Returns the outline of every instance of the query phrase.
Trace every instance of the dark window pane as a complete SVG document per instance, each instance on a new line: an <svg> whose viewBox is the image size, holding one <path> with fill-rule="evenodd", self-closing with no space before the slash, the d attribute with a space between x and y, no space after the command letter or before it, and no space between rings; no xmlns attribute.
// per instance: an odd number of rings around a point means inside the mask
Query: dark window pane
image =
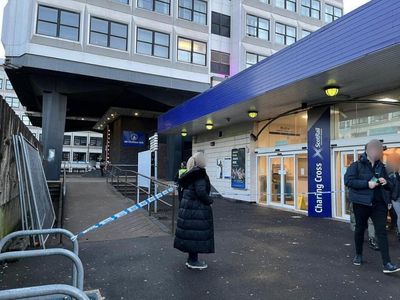
<svg viewBox="0 0 400 300"><path fill-rule="evenodd" d="M57 23L58 17L58 10L56 9L43 6L39 6L39 8L38 19L51 22Z"/></svg>

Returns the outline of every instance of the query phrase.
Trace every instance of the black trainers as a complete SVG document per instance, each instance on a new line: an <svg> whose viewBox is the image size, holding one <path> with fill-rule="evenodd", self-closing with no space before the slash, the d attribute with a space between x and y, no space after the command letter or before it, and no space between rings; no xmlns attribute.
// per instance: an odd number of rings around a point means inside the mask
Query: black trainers
<svg viewBox="0 0 400 300"><path fill-rule="evenodd" d="M380 250L378 245L376 241L374 241L376 240L371 238L368 240L368 244L370 248L376 251L379 251Z"/></svg>
<svg viewBox="0 0 400 300"><path fill-rule="evenodd" d="M362 265L362 255L358 255L358 253L353 259L353 265L359 266Z"/></svg>
<svg viewBox="0 0 400 300"><path fill-rule="evenodd" d="M186 266L190 269L194 269L201 270L206 269L208 267L206 263L203 261L188 261L187 263L186 261Z"/></svg>
<svg viewBox="0 0 400 300"><path fill-rule="evenodd" d="M383 273L387 274L394 273L400 271L400 267L399 267L395 265L390 262L386 264L383 267Z"/></svg>

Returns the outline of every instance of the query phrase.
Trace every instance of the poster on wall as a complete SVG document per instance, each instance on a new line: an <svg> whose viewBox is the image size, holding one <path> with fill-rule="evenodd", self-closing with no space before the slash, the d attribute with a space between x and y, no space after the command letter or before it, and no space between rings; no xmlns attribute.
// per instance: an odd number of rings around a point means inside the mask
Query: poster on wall
<svg viewBox="0 0 400 300"><path fill-rule="evenodd" d="M216 178L218 179L222 179L223 177L223 164L221 159L217 159L216 163L217 167Z"/></svg>
<svg viewBox="0 0 400 300"><path fill-rule="evenodd" d="M245 165L245 148L240 148L238 149L232 149L231 168L231 186L232 188L241 189L245 189L245 176L246 178L245 170L246 172Z"/></svg>
<svg viewBox="0 0 400 300"><path fill-rule="evenodd" d="M150 184L151 184L149 177L151 176L151 167L152 153L149 149L148 151L139 152L138 155L138 173L148 177L138 176L138 186L143 187L150 188Z"/></svg>
<svg viewBox="0 0 400 300"><path fill-rule="evenodd" d="M223 178L226 179L230 179L231 177L231 157L226 157L224 158L223 167Z"/></svg>
<svg viewBox="0 0 400 300"><path fill-rule="evenodd" d="M330 107L322 107L324 108L313 109L308 112L308 142L308 189L309 193L308 200L308 215L312 217L332 217L331 192L331 165L330 157L331 159L330 134Z"/></svg>
<svg viewBox="0 0 400 300"><path fill-rule="evenodd" d="M145 145L146 138L145 134L141 132L127 131L123 131L122 138L123 146L128 147L144 147Z"/></svg>

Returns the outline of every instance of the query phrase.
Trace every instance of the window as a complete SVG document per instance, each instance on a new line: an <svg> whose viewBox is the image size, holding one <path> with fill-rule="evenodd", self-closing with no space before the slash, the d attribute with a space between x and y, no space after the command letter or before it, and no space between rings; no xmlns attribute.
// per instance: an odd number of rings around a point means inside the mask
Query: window
<svg viewBox="0 0 400 300"><path fill-rule="evenodd" d="M64 152L63 150L62 155L62 161L70 161L70 152Z"/></svg>
<svg viewBox="0 0 400 300"><path fill-rule="evenodd" d="M266 58L266 56L261 55L253 53L247 52L246 55L246 68L247 68L257 63Z"/></svg>
<svg viewBox="0 0 400 300"><path fill-rule="evenodd" d="M203 42L196 41L189 39L178 37L178 61L201 65L205 66L206 62L207 44Z"/></svg>
<svg viewBox="0 0 400 300"><path fill-rule="evenodd" d="M328 4L326 4L325 7L325 22L329 23L334 21L341 17L343 13L342 14L342 9Z"/></svg>
<svg viewBox="0 0 400 300"><path fill-rule="evenodd" d="M61 38L74 41L79 41L80 14L75 12L64 10L46 6L39 5L38 10L38 17L36 31L37 34Z"/></svg>
<svg viewBox="0 0 400 300"><path fill-rule="evenodd" d="M270 4L270 0L259 0L260 2L266 4Z"/></svg>
<svg viewBox="0 0 400 300"><path fill-rule="evenodd" d="M30 120L28 116L26 115L22 115L21 119L23 123L27 126L28 126L32 125Z"/></svg>
<svg viewBox="0 0 400 300"><path fill-rule="evenodd" d="M170 0L138 0L137 5L140 8L152 11L163 14L170 15Z"/></svg>
<svg viewBox="0 0 400 300"><path fill-rule="evenodd" d="M69 135L64 135L63 145L71 145L71 136Z"/></svg>
<svg viewBox="0 0 400 300"><path fill-rule="evenodd" d="M296 28L294 27L278 23L276 23L276 33L275 38L276 36L276 42L283 45L290 45L296 42Z"/></svg>
<svg viewBox="0 0 400 300"><path fill-rule="evenodd" d="M116 22L106 20L95 17L91 17L90 34L90 44L121 50L127 51L128 29L128 25Z"/></svg>
<svg viewBox="0 0 400 300"><path fill-rule="evenodd" d="M0 89L3 89L3 80L4 79L0 78Z"/></svg>
<svg viewBox="0 0 400 300"><path fill-rule="evenodd" d="M19 98L13 97L5 97L5 101L9 104L9 106L13 108L17 108L20 107L20 103L18 99Z"/></svg>
<svg viewBox="0 0 400 300"><path fill-rule="evenodd" d="M230 54L228 53L221 52L212 50L211 53L211 72L219 74L228 75L230 74Z"/></svg>
<svg viewBox="0 0 400 300"><path fill-rule="evenodd" d="M311 31L306 30L302 29L301 37L303 38L311 34Z"/></svg>
<svg viewBox="0 0 400 300"><path fill-rule="evenodd" d="M86 153L84 152L73 152L73 161L76 162L85 162L86 160Z"/></svg>
<svg viewBox="0 0 400 300"><path fill-rule="evenodd" d="M276 6L282 8L286 9L290 11L296 12L296 0L276 0Z"/></svg>
<svg viewBox="0 0 400 300"><path fill-rule="evenodd" d="M89 161L97 161L95 162L99 161L100 156L101 158L101 153L89 153Z"/></svg>
<svg viewBox="0 0 400 300"><path fill-rule="evenodd" d="M216 12L212 12L212 26L211 31L213 34L222 35L220 36L230 37L230 16L222 14Z"/></svg>
<svg viewBox="0 0 400 300"><path fill-rule="evenodd" d="M129 4L129 0L112 0L112 1L123 4Z"/></svg>
<svg viewBox="0 0 400 300"><path fill-rule="evenodd" d="M140 54L144 54L164 58L169 58L170 48L170 35L163 33L149 30L141 28L137 28L137 41L136 52Z"/></svg>
<svg viewBox="0 0 400 300"><path fill-rule="evenodd" d="M77 146L86 146L87 144L87 137L81 136L75 136L74 139L74 145Z"/></svg>
<svg viewBox="0 0 400 300"><path fill-rule="evenodd" d="M320 19L320 15L321 7L320 1L316 0L301 0L301 14L304 16L312 17L313 18Z"/></svg>
<svg viewBox="0 0 400 300"><path fill-rule="evenodd" d="M6 79L6 90L13 90L13 87L10 81L11 80Z"/></svg>
<svg viewBox="0 0 400 300"><path fill-rule="evenodd" d="M90 140L90 146L96 146L101 147L103 143L103 139L99 137L91 137Z"/></svg>
<svg viewBox="0 0 400 300"><path fill-rule="evenodd" d="M251 15L247 15L247 29L246 31L248 36L256 37L265 40L269 40L269 32L270 28L269 27L270 25L269 20Z"/></svg>
<svg viewBox="0 0 400 300"><path fill-rule="evenodd" d="M206 25L207 23L207 3L206 1L198 0L179 0L179 4L178 13L179 18L194 22L202 25Z"/></svg>

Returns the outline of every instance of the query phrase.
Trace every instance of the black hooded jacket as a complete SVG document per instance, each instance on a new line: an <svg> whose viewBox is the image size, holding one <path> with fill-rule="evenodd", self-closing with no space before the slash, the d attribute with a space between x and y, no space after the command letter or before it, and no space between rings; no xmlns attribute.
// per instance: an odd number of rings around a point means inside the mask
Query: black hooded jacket
<svg viewBox="0 0 400 300"><path fill-rule="evenodd" d="M211 205L213 201L209 195L211 188L210 182L205 170L199 167L195 167L184 174L179 180L179 185L183 190L183 197L180 203L174 243L174 247L184 252L193 253L214 253L214 238L213 217Z"/></svg>
<svg viewBox="0 0 400 300"><path fill-rule="evenodd" d="M383 200L388 204L390 203L390 193L392 184L388 177L388 175L385 166L381 161L377 161L373 167L368 159L366 153L361 155L360 159L349 166L344 176L344 183L349 189L349 198L350 202L360 204L371 206L375 202ZM385 186L380 185L373 189L370 189L368 182L374 177L378 178L382 177L385 178L387 182Z"/></svg>

